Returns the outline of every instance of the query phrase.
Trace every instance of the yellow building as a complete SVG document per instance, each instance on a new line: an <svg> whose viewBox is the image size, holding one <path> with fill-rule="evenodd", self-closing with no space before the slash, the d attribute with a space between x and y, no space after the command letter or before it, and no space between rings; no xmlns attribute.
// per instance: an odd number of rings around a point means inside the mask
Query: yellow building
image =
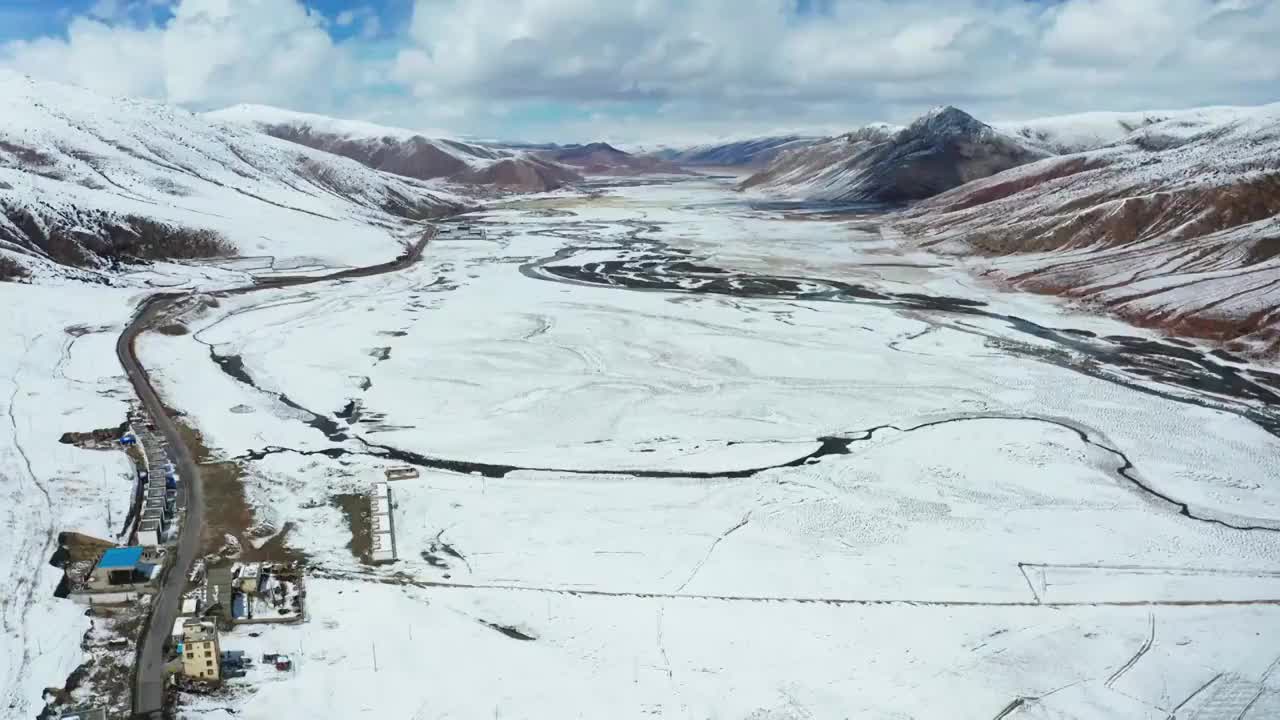
<svg viewBox="0 0 1280 720"><path fill-rule="evenodd" d="M211 622L189 622L184 626L183 633L182 655L183 673L189 678L217 683L220 679L220 650L216 625Z"/></svg>

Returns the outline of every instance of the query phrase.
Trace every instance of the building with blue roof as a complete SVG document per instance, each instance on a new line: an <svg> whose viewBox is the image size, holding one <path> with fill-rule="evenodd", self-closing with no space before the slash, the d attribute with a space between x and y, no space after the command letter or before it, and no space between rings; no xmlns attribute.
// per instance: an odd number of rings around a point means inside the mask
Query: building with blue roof
<svg viewBox="0 0 1280 720"><path fill-rule="evenodd" d="M87 578L87 584L91 590L109 590L149 583L156 573L156 566L144 553L144 549L140 546L110 548L104 552Z"/></svg>
<svg viewBox="0 0 1280 720"><path fill-rule="evenodd" d="M112 569L135 568L141 561L143 548L139 546L133 547L124 547L110 548L104 552L98 563L98 569Z"/></svg>

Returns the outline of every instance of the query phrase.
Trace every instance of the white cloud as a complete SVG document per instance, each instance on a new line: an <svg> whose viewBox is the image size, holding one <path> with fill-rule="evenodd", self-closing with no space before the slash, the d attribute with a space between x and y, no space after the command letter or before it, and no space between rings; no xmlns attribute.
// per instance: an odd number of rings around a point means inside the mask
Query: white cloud
<svg viewBox="0 0 1280 720"><path fill-rule="evenodd" d="M403 28L382 24L370 6L355 6L324 19L297 0L179 0L162 26L121 20L123 8L156 0L102 0L94 18L72 19L65 38L36 39L0 46L0 64L115 92L142 94L198 106L254 101L420 126L446 123L468 134L551 134L562 131L638 134L696 128L737 134L743 128L849 126L871 120L905 121L929 105L951 102L991 118L1088 110L1280 101L1280 0L949 0L828 0L820 13L795 14L796 0L415 0L412 18Z"/></svg>
<svg viewBox="0 0 1280 720"><path fill-rule="evenodd" d="M66 39L44 38L10 43L4 48L5 65L35 76L80 85L113 94L162 97L164 89L162 58L159 50L162 35L157 29L112 26L95 19L76 17L69 23Z"/></svg>
<svg viewBox="0 0 1280 720"><path fill-rule="evenodd" d="M1048 4L1017 0L956 0L943 4L918 0L833 0L826 15L803 17L787 16L788 0L679 2L675 0L618 0L606 4L584 0L418 0L410 34L415 47L400 54L396 77L414 85L420 97L442 94L579 101L634 99L697 104L727 117L740 108L756 108L762 115L806 119L817 106L832 106L852 121L917 111L930 104L951 102L993 112L1025 114L1104 108L1128 108L1137 103L1174 106L1214 102L1249 103L1280 100L1280 44L1273 41L1280 28L1280 3L1276 0L1065 0Z"/></svg>
<svg viewBox="0 0 1280 720"><path fill-rule="evenodd" d="M381 22L375 9L369 6L360 6L340 11L334 18L334 25L343 28L356 28L361 39L373 39L381 32Z"/></svg>
<svg viewBox="0 0 1280 720"><path fill-rule="evenodd" d="M87 17L72 18L65 39L52 37L12 42L0 49L0 63L34 76L48 78L113 93L154 97L175 103L201 107L246 102L262 102L296 106L331 107L335 99L349 91L357 68L349 52L332 42L324 18L294 0L181 0L163 25L120 19L114 22ZM129 3L100 3L96 10L119 14L130 11Z"/></svg>

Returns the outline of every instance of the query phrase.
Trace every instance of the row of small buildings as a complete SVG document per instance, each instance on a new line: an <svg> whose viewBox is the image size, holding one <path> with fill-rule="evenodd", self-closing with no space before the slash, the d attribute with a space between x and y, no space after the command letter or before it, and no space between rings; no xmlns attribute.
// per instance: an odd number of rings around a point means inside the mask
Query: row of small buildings
<svg viewBox="0 0 1280 720"><path fill-rule="evenodd" d="M391 490L388 481L378 481L373 483L369 494L371 533L371 547L370 558L373 563L391 562L397 559L392 512Z"/></svg>
<svg viewBox="0 0 1280 720"><path fill-rule="evenodd" d="M90 605L110 605L132 602L144 594L153 592L165 558L165 544L176 522L178 511L177 488L178 478L164 442L146 413L140 409L133 409L129 416L129 429L118 441L124 448L135 448L136 492L131 544L111 548L109 542L102 542L103 548L92 557L74 560L65 566L69 598Z"/></svg>
<svg viewBox="0 0 1280 720"><path fill-rule="evenodd" d="M453 239L483 239L486 237L485 230L480 226L463 223L455 225L441 225L437 226L438 233L444 238Z"/></svg>
<svg viewBox="0 0 1280 720"><path fill-rule="evenodd" d="M121 439L123 444L130 445L137 444L142 451L143 465L137 469L141 504L141 510L136 532L137 543L145 547L157 547L163 544L174 523L178 511L177 486L178 479L175 467L168 456L166 444L144 411L139 409L132 412L130 416L131 432Z"/></svg>

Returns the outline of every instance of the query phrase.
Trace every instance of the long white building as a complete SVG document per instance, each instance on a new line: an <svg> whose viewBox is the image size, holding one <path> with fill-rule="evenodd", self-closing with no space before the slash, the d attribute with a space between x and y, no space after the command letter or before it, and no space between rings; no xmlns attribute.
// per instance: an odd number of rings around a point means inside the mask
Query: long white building
<svg viewBox="0 0 1280 720"><path fill-rule="evenodd" d="M384 481L373 482L369 495L370 510L371 560L376 563L391 562L397 559L394 534L390 485Z"/></svg>

